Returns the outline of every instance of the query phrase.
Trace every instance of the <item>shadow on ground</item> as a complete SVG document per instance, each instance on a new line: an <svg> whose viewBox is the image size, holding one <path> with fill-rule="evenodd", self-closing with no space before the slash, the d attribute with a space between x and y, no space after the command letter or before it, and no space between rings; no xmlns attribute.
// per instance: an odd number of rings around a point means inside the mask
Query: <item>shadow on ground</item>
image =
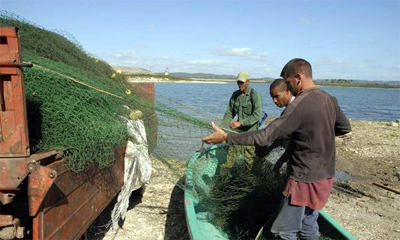
<svg viewBox="0 0 400 240"><path fill-rule="evenodd" d="M186 222L184 204L184 192L181 187L184 186L184 178L183 176L174 187L172 191L167 214L165 229L165 235L164 240L189 240L189 235Z"/></svg>
<svg viewBox="0 0 400 240"><path fill-rule="evenodd" d="M104 210L92 224L85 234L81 239L94 240L102 240L105 236L112 226L111 217L111 213L116 203L118 198L118 193L117 195ZM132 209L141 202L142 198L142 193L141 189L134 191L130 197L129 202L128 211ZM125 220L120 219L118 223L120 229L123 225Z"/></svg>
<svg viewBox="0 0 400 240"><path fill-rule="evenodd" d="M164 240L189 240L189 235L186 223L184 205L184 192L181 187L184 186L184 178L182 178L174 187L171 193L168 209L166 212L166 216ZM111 213L117 201L117 195L92 224L91 226L85 234L81 239L96 240L102 240L110 229L111 227ZM138 190L133 192L130 198L129 202L128 211L132 209L142 202L142 191ZM120 219L119 224L120 229L125 221Z"/></svg>

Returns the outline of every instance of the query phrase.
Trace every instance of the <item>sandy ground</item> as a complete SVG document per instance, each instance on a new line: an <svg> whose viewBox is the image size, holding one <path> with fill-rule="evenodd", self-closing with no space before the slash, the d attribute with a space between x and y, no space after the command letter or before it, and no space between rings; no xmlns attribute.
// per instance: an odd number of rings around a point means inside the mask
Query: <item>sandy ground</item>
<svg viewBox="0 0 400 240"><path fill-rule="evenodd" d="M391 123L383 122L352 121L353 133L347 137L336 139L338 155L337 169L349 173L350 179L347 181L337 181L334 193L324 209L347 229L351 233L359 239L389 239L391 240L400 239L400 194L391 191L375 185L374 183L392 188L396 190L400 191L400 128Z"/></svg>
<svg viewBox="0 0 400 240"><path fill-rule="evenodd" d="M353 133L343 138L337 138L337 150L338 154L337 169L344 174L343 179L336 180L334 190L325 209L328 213L358 239L369 240L376 240L380 239L393 240L400 239L400 195L394 192L375 185L375 183L390 187L396 190L400 190L400 128L396 124L383 122L352 121ZM189 239L184 213L183 192L178 186L182 183L182 179L176 178L167 167L158 161L153 161L154 173L142 196L138 190L130 198L130 204L125 221L121 221L119 229L113 230L103 226L109 221L109 216L113 203L109 206L90 228L87 235L88 239L101 239L182 240ZM183 170L185 166L178 166Z"/></svg>

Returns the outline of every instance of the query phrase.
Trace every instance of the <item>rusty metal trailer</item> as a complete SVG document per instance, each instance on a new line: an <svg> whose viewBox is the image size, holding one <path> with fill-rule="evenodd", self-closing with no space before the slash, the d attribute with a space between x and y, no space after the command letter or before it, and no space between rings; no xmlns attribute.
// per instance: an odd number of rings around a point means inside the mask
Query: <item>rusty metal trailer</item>
<svg viewBox="0 0 400 240"><path fill-rule="evenodd" d="M112 200L121 189L124 179L124 159L125 146L115 148L115 162L111 167L103 169L91 168L79 173L75 173L65 168L63 164L65 160L61 158L62 152L51 150L30 154L25 94L23 76L23 67L28 67L32 64L22 62L21 51L18 29L14 27L0 27L0 182L0 239L28 238L37 240L52 239L79 239L85 232L91 224Z"/></svg>

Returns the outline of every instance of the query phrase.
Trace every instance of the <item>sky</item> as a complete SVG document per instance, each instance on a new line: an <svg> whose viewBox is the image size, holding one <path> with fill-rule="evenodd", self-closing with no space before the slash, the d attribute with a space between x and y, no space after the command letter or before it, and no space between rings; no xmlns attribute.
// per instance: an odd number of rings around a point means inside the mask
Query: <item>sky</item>
<svg viewBox="0 0 400 240"><path fill-rule="evenodd" d="M304 58L312 64L314 79L338 79L400 81L400 0L296 0L239 0L143 0L139 1L127 0L0 0L0 9L16 14L31 22L48 30L63 30L72 35L86 51L97 56L112 65L144 68L156 72L163 72L168 68L169 72L207 73L236 75L241 71L248 71L251 78L278 77L284 65L293 58Z"/></svg>

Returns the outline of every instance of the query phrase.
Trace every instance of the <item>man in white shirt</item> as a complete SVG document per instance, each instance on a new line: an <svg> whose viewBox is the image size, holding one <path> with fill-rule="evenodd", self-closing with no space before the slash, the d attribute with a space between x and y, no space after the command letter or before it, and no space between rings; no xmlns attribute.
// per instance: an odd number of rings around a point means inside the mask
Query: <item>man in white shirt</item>
<svg viewBox="0 0 400 240"><path fill-rule="evenodd" d="M276 79L271 83L270 88L270 95L273 101L279 108L286 107L287 107L289 103L293 101L294 97L288 88L286 83L284 79L280 78Z"/></svg>
<svg viewBox="0 0 400 240"><path fill-rule="evenodd" d="M295 97L292 94L288 88L286 83L284 79L282 78L278 78L280 79L276 79L271 83L270 88L270 95L275 105L277 105L279 108L286 107L293 101ZM281 145L281 141L277 141L276 143L267 148L256 148L256 155L261 158L262 158L267 155L270 151L272 149L276 147ZM282 115L284 111L280 114Z"/></svg>

